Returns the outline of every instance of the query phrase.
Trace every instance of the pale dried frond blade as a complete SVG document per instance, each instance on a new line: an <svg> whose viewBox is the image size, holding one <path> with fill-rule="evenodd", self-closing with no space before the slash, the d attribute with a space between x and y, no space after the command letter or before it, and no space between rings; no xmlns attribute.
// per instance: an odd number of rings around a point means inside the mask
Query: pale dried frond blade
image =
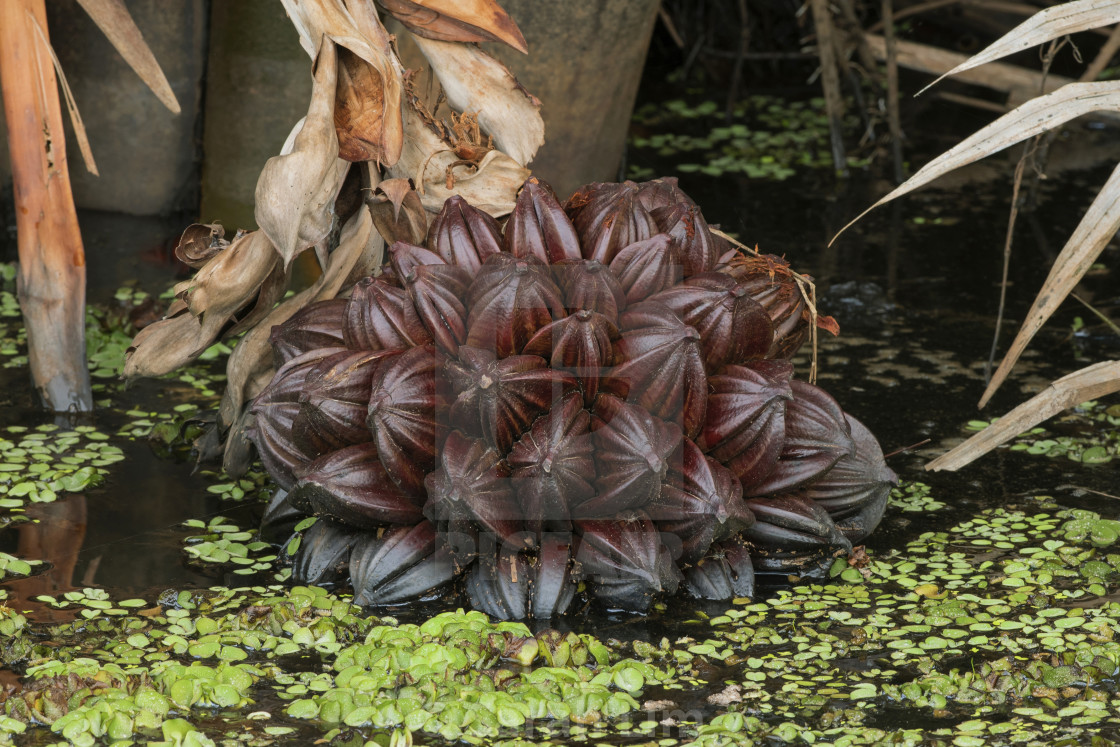
<svg viewBox="0 0 1120 747"><path fill-rule="evenodd" d="M965 466L986 453L1061 411L1085 401L1096 399L1120 390L1120 361L1103 361L1054 381L1044 390L966 441L926 465L925 469L932 471L955 471Z"/></svg>
<svg viewBox="0 0 1120 747"><path fill-rule="evenodd" d="M432 66L450 105L460 112L477 114L480 127L493 137L495 145L522 166L528 164L544 141L544 123L539 111L540 101L527 92L503 64L474 45L437 41L416 37L416 44Z"/></svg>
<svg viewBox="0 0 1120 747"><path fill-rule="evenodd" d="M333 219L333 205L350 164L338 157L338 142L334 122L334 106L338 64L335 44L325 37L315 65L312 98L307 115L294 138L290 138L291 150L286 154L269 159L262 170L255 191L255 217L258 224L275 246L287 268L296 256L329 235Z"/></svg>
<svg viewBox="0 0 1120 747"><path fill-rule="evenodd" d="M169 110L176 114L180 113L180 106L161 68L129 13L122 0L77 0L82 7L128 64Z"/></svg>
<svg viewBox="0 0 1120 747"><path fill-rule="evenodd" d="M942 75L920 91L918 95L944 78L1076 32L1107 26L1120 22L1120 4L1113 0L1077 0L1073 2L1061 3L1045 9L1035 14L980 52Z"/></svg>
<svg viewBox="0 0 1120 747"><path fill-rule="evenodd" d="M949 172L1007 148L1019 142L1056 127L1080 116L1094 112L1120 109L1120 82L1071 83L1053 92L1031 100L1004 115L959 143L924 166L904 183L879 200L838 231L830 244L849 227L875 208L926 185Z"/></svg>
<svg viewBox="0 0 1120 747"><path fill-rule="evenodd" d="M978 405L983 408L1005 379L1033 337L1073 289L1120 228L1120 165L1118 165L1090 207L1055 261L1047 278L1012 345L989 383Z"/></svg>
<svg viewBox="0 0 1120 747"><path fill-rule="evenodd" d="M28 17L36 32L38 38L51 58L58 80L61 85L77 143L86 169L95 176L99 176L99 172L93 157L86 130L75 100L60 62L44 31L35 16L28 12Z"/></svg>

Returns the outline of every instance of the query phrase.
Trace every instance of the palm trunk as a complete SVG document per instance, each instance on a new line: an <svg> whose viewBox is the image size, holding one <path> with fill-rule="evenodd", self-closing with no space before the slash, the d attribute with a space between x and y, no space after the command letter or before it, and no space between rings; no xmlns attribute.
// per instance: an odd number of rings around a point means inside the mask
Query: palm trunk
<svg viewBox="0 0 1120 747"><path fill-rule="evenodd" d="M46 409L87 411L92 408L92 396L85 354L84 318L85 296L85 258L69 181L62 119L55 74L48 49L44 0L0 0L0 80L8 129L17 218L19 262L18 295L27 331L31 377Z"/></svg>

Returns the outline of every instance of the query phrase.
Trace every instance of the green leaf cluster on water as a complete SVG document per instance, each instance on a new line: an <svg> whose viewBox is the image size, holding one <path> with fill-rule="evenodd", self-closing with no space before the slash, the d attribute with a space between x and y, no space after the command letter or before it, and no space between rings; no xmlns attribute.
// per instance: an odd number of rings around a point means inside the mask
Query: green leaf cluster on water
<svg viewBox="0 0 1120 747"><path fill-rule="evenodd" d="M295 732L329 736L343 729L416 731L475 743L519 729L529 721L574 724L573 731L636 711L644 687L672 682L674 670L622 657L593 636L547 630L534 634L520 623L491 623L483 613L458 611L440 614L418 625L364 616L350 602L319 588L261 587L165 593L156 607L135 599L115 604L93 588L42 602L83 612L74 622L45 628L28 624L24 616L0 606L0 631L23 644L5 650L5 665L24 669L23 689L4 698L0 734L15 735L30 726L48 729L76 745L166 737L168 724L197 733L193 743L273 743ZM51 646L36 642L45 634Z"/></svg>
<svg viewBox="0 0 1120 747"><path fill-rule="evenodd" d="M224 516L216 516L207 521L192 519L182 523L185 528L202 532L185 538L185 552L193 562L231 567L231 572L236 575L251 575L272 570L278 557L272 545L256 539L256 532L241 529ZM219 492L213 488L225 489L230 484L211 486L211 492Z"/></svg>
<svg viewBox="0 0 1120 747"><path fill-rule="evenodd" d="M1088 465L1107 464L1120 456L1120 404L1109 404L1094 400L1082 403L1056 419L1046 427L1036 427L1017 437L1007 448L1017 451L1054 458L1060 457ZM999 420L995 418L989 421L981 420L969 421L965 429L972 431L980 431Z"/></svg>
<svg viewBox="0 0 1120 747"><path fill-rule="evenodd" d="M822 98L793 102L767 95L752 95L737 101L729 119L722 107L710 99L693 105L680 98L659 104L646 104L634 112L633 121L641 133L632 137L630 143L633 148L680 160L683 154L696 158L694 162L675 163L675 170L685 173L695 172L715 177L727 174L740 174L759 179L783 180L795 174L798 169L832 168L828 122ZM654 175L652 169L631 166L630 179L648 178ZM844 124L851 130L859 125L856 117L848 117ZM862 167L867 162L849 157L849 167Z"/></svg>
<svg viewBox="0 0 1120 747"><path fill-rule="evenodd" d="M108 467L124 459L122 449L108 442L108 436L91 426L77 426L67 431L54 424L42 424L33 428L13 425L0 429L0 528L23 512L28 503L45 503L55 501L60 494L82 491L101 482L108 471Z"/></svg>

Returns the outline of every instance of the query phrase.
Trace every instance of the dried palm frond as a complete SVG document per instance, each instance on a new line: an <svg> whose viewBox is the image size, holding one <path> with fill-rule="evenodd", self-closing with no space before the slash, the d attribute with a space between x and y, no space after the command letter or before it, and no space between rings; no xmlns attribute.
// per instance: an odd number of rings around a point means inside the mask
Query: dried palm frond
<svg viewBox="0 0 1120 747"><path fill-rule="evenodd" d="M1087 114L1120 112L1120 81L1070 83L1024 103L973 134L931 162L844 227L838 235L871 210L926 185L949 172ZM1030 341L1078 283L1120 227L1120 169L1118 165L1091 205L1057 258L1019 332L981 397L980 407L984 407L1009 374ZM997 430L987 429L928 465L927 469L957 469L1063 408L1102 394L1101 371L1116 374L1118 368L1098 364L1058 380L1048 389L1012 412L1021 416L1001 421ZM1115 0L1077 0L1040 11L972 58L946 73L943 78L1069 34L1120 22L1120 3ZM1055 389L1060 383L1061 397L1055 397ZM1109 391L1120 390L1119 380Z"/></svg>

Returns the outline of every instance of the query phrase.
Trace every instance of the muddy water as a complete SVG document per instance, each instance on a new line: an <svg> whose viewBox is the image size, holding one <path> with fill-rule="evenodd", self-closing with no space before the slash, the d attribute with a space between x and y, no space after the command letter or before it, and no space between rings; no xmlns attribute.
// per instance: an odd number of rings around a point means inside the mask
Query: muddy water
<svg viewBox="0 0 1120 747"><path fill-rule="evenodd" d="M888 187L859 175L840 185L824 174L801 175L780 183L683 175L680 185L702 205L709 220L764 251L785 255L795 267L816 276L822 310L839 318L842 336L819 341L820 382L878 435L887 453L927 440L927 444L891 458L891 466L906 480L925 480L953 510L918 520L890 512L869 547L884 551L921 532L947 528L963 514L1043 493L1112 518L1120 517L1120 504L1090 492L1116 493L1120 482L1115 464L1090 467L1001 450L957 474L927 474L921 465L965 436L962 425L975 417L994 323L1009 190L1004 170L985 167L950 190L928 191L872 213L830 248L827 239ZM50 571L3 587L41 620L53 614L31 602L36 595L96 585L118 595L155 598L162 590L241 582L243 577L211 578L184 565L181 521L223 514L252 527L261 508L220 502L188 461L161 458L146 443L117 439L127 456L100 487L33 510L40 523L0 529L0 551L51 561ZM1046 188L1039 213L1021 220L1010 278L1008 319L1021 318L1052 259L1111 166L1103 151L1087 155L1079 148L1081 163L1105 162L1100 168L1068 172ZM141 221L120 216L88 216L87 250L104 268L92 275L91 299L106 299L117 285L138 279L157 290L175 281L165 248L182 223ZM1069 303L1039 338L985 416L1002 413L1055 377L1116 353L1115 341L1106 334L1074 340L1068 332L1074 315L1089 316L1083 309ZM94 413L88 422L112 434L126 421L125 409L166 410L190 396L190 391L151 381L108 396L113 404ZM1 424L37 425L50 419L33 409L25 370L0 368ZM653 637L673 631L674 620L607 618L593 612L566 621L572 627L620 637ZM1115 277L1099 273L1084 286L1103 306L1116 305L1120 290ZM799 358L799 376L808 375L808 357ZM1117 267L1115 247L1101 261ZM1005 325L1004 347L1015 330ZM672 164L648 163L666 172Z"/></svg>

